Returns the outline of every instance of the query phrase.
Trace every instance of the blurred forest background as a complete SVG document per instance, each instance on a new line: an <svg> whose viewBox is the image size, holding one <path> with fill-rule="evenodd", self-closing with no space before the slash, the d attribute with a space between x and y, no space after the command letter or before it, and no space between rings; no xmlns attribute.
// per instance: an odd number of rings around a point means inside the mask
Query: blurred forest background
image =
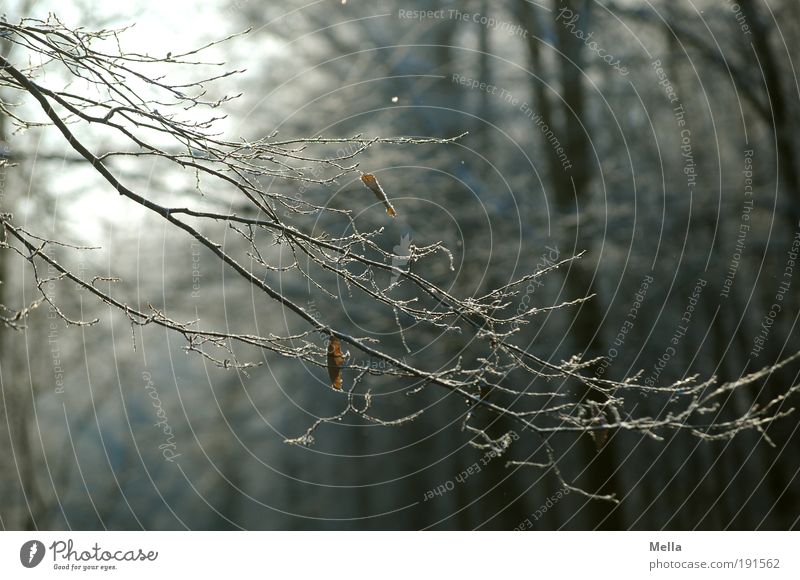
<svg viewBox="0 0 800 580"><path fill-rule="evenodd" d="M543 313L521 331L530 351L548 360L605 355L604 376L621 380L642 369L642 380L666 385L692 374L732 381L800 351L796 322L800 308L800 280L791 278L793 242L800 233L800 4L795 0L606 1L602 0L316 1L188 3L134 2L124 9L106 3L72 0L61 2L4 2L7 21L56 12L65 24L93 29L137 24L121 39L130 50L155 53L184 51L250 27L250 33L213 48L215 57L245 71L210 90L243 94L225 105L225 130L233 135L328 136L467 135L453 144L369 149L357 162L378 174L399 212L395 221L370 208L386 246L402 248L443 240L455 255L451 291L467 296L586 250L568 271L550 272L529 296L531 306L543 307L594 293L594 298L578 308ZM271 355L246 373L217 368L184 348L180 338L152 326L133 332L124 316L62 282L50 290L66 309L102 322L86 329L53 324L46 306L31 313L23 332L0 327L0 524L5 529L730 529L797 529L800 512L800 437L795 416L770 425L767 438L750 431L727 441L702 441L684 434L661 433L663 441L621 432L600 448L586 434L558 442L561 470L592 491L617 494L619 505L564 493L552 472L506 464L526 457L524 438L486 464L461 427L465 401L432 389L413 395L387 387L375 403L382 417L398 417L426 408L414 422L391 428L348 421L319 428L314 446L287 445L320 416L335 415L343 404L320 370ZM0 117L3 158L0 210L15 214L34 234L61 236L103 249L59 254L78 271L121 278L118 287L134 305L152 304L219 329L250 325L265 333L287 327L285 311L230 275L211 254L117 195L48 128L15 132L8 116ZM113 166L126 182L142 189L191 193L192 181L132 160ZM2 304L24 304L36 296L25 261L4 251L0 255ZM789 364L727 402L739 413L797 383L798 364ZM392 321L370 320L368 305L350 304L341 324L381 333L382 343L401 345ZM284 191L351 207L367 191L351 183ZM412 333L409 346L435 361L459 352L448 340ZM291 281L281 288L311 309L325 304L305 285ZM167 441L154 411L156 400L174 435ZM639 409L657 415L656 402L642 396ZM454 479L478 462L481 471Z"/></svg>

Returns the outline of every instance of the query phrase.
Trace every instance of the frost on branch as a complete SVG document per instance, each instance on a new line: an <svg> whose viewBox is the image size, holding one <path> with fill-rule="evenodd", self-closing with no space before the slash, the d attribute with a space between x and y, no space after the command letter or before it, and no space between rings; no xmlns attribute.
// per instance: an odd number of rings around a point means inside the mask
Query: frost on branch
<svg viewBox="0 0 800 580"><path fill-rule="evenodd" d="M123 50L124 30L88 31L68 28L53 15L46 21L26 19L17 24L0 22L0 31L16 48L10 61L0 57L2 87L32 99L36 109L4 103L2 107L18 132L41 126L58 133L74 152L75 161L89 164L105 181L109 195L120 195L152 212L201 245L258 294L302 325L301 331L267 335L204 327L194 320L177 320L157 307L135 308L118 295L116 279L73 272L50 248L76 252L92 251L21 227L11 215L2 215L2 248L29 262L40 295L37 301L16 307L0 305L0 321L9 328L22 329L27 313L46 302L66 325L90 325L99 322L72 317L46 291L52 283L83 290L127 316L132 327L157 325L184 337L186 349L221 367L244 370L259 363L240 357L240 347L256 347L330 373L331 387L343 392L342 412L319 420L286 443L310 445L319 426L352 415L381 426L400 427L421 415L422 409L401 418L379 418L373 410L373 382L381 376L410 396L425 389L447 389L466 405L462 426L472 445L499 455L514 447L510 433L492 438L485 428L487 415L508 417L537 444L525 459L508 463L552 470L568 488L598 499L615 499L586 493L564 480L551 437L591 436L599 448L619 433L633 433L659 440L670 431L685 431L705 440L728 439L745 430L761 432L772 422L793 412L786 401L797 392L797 384L772 400L730 417L721 411L732 393L764 380L797 355L778 365L724 384L692 377L668 386L641 385L636 375L620 382L597 377L593 369L600 359L543 360L521 345L520 330L538 314L578 306L592 297L576 298L545 308L517 309L527 284L567 267L579 254L476 296L458 296L429 272L453 271L453 253L441 242L388 249L380 243L381 221L365 229L356 217L368 202L359 194L329 204L319 191L330 185L362 181L377 195L379 205L393 218L396 210L372 173L359 168L360 155L376 147L442 148L463 137L323 137L295 138L226 136L218 127L225 117L221 110L240 95L209 96L213 88L242 72L201 56L217 42L186 53L153 56ZM376 317L395 322L405 349L397 353L374 336L360 335L339 324L334 312L311 312L277 281L299 280L331 303L359 297ZM125 164L156 161L193 176L194 194L181 205L167 192L138 192L119 168ZM412 354L406 340L411 332L415 336L440 335L461 345L462 356L454 361L431 361ZM637 400L646 396L664 403L655 417L637 414ZM188 70L214 71L195 81L169 81ZM239 253L220 239L220 230L241 240ZM112 141L85 137L94 133L112 138L116 148L105 149L92 143ZM293 258L289 263L275 261L274 248ZM310 227L309 216L325 227ZM341 349L360 354L348 358Z"/></svg>

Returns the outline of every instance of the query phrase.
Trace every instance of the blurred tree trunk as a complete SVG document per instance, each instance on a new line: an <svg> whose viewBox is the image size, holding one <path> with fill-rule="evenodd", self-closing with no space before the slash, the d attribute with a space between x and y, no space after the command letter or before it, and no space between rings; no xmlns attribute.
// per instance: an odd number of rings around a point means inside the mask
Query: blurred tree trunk
<svg viewBox="0 0 800 580"><path fill-rule="evenodd" d="M797 119L797 111L792 109L797 100L797 95L791 100L787 98L786 88L783 82L780 61L771 44L771 39L774 35L772 27L767 24L754 0L744 0L739 4L752 30L752 46L761 72L768 103L769 116L764 119L774 133L777 145L776 155L787 198L788 211L785 215L790 221L790 231L794 231L800 221L800 159L798 152L797 130L793 120ZM751 50L748 42L747 51Z"/></svg>
<svg viewBox="0 0 800 580"><path fill-rule="evenodd" d="M31 430L34 423L34 408L36 401L36 374L30 367L20 370L19 366L28 364L16 347L20 342L21 332L34 333L38 332L38 323L29 318L26 330L16 331L0 325L0 377L2 393L0 400L0 415L6 422L5 435L8 439L6 463L2 470L6 473L8 490L3 495L0 524L6 529L36 530L46 525L45 518L52 506L45 500L37 484L37 463L31 444ZM13 296L15 290L10 284L8 252L0 250L0 304L10 305L27 300L29 296ZM11 177L7 167L2 167L0 171L4 172L1 195L0 212L9 212L13 209L12 194L13 188L7 183ZM10 149L9 117L0 113L0 142L8 145L9 160L21 161L20 156ZM14 45L5 38L0 38L0 53L5 59L10 58ZM25 16L29 14L32 2L27 0L18 7L18 15ZM30 339L34 344L48 345L46 329L40 338ZM49 349L44 348L32 355L40 359L50 357ZM0 94L0 101L5 102Z"/></svg>
<svg viewBox="0 0 800 580"><path fill-rule="evenodd" d="M547 35L540 19L544 13L524 0L519 0L518 13L522 26L528 30L527 41L529 69L535 76L531 76L533 100L544 123L558 136L571 166L565 169L562 158L537 125L532 127L542 140L541 147L547 162L558 222L570 225L557 233L568 248L574 242L578 251L588 250L588 257L572 264L566 275L565 285L569 300L596 294L593 267L595 240L589 235L583 217L590 202L590 184L592 177L591 141L588 131L589 120L586 111L586 92L583 79L584 66L582 41L558 20L559 9L567 9L579 15L578 26L584 27L591 13L592 4L575 0L553 1L551 16L554 35ZM582 436L581 443L586 465L584 488L593 493L606 494L618 492L614 472L616 464L613 439L598 450L590 437ZM580 306L571 321L570 332L574 346L586 358L592 358L603 353L600 331L603 315L600 300L597 296ZM622 523L614 504L593 500L589 505L590 519L585 526L606 529L621 529ZM548 79L542 52L543 39L555 37L557 49L562 53L556 55L557 70ZM559 95L551 95L545 83L555 80L560 82ZM588 390L583 393L586 398L602 403L604 395Z"/></svg>
<svg viewBox="0 0 800 580"><path fill-rule="evenodd" d="M0 325L0 367L2 395L0 414L6 422L3 435L8 441L1 446L8 451L2 457L4 463L2 471L4 474L2 511L0 511L0 522L4 529L35 529L35 513L38 502L33 483L34 473L31 463L30 448L27 427L29 405L23 404L23 391L15 379L17 375L14 347L12 335L15 331ZM13 304L12 289L9 284L7 256L7 251L0 251L0 304L9 305ZM3 174L0 212L10 212L8 180L9 176L8 166L2 166L0 170ZM8 125L8 117L4 114L0 114L0 143L7 144L9 136ZM12 44L4 38L0 38L0 51L5 59L11 52ZM20 512L11 511L16 507Z"/></svg>

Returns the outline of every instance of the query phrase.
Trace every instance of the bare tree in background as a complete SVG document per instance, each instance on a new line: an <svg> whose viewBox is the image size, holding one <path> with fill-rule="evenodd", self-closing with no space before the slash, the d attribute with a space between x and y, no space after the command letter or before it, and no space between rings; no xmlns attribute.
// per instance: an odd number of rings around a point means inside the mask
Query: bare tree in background
<svg viewBox="0 0 800 580"><path fill-rule="evenodd" d="M221 367L246 371L255 364L251 355L257 348L316 368L342 390L342 412L299 429L287 443L310 445L319 426L352 414L377 425L399 426L414 420L424 409L400 418L384 418L374 407L372 394L391 384L407 394L430 388L447 389L464 408L463 426L471 444L499 456L521 437L528 442L523 458L508 463L551 470L566 487L594 499L616 501L613 495L584 489L560 470L555 438L590 434L599 447L618 432L630 432L660 440L666 432L685 431L705 440L728 439L745 430L763 431L770 423L791 413L786 401L800 386L791 385L769 402L732 415L722 408L732 393L770 377L774 366L725 384L691 377L674 384L653 387L639 383L637 374L619 381L596 377L592 369L601 359L544 360L517 344L518 330L543 311L582 306L587 297L543 308L518 309L529 283L580 258L569 258L474 296L456 296L430 274L454 269L451 254L442 243L406 247L401 254L380 244L381 227L364 229L361 211L376 212L389 221L383 206L360 182L373 168L359 168L359 155L378 146L446 147L459 137L338 137L280 138L276 135L228 139L219 132L222 108L236 96L209 97L215 85L241 72L199 59L204 49L155 57L121 49L122 31L72 29L53 17L45 21L25 19L16 24L0 22L1 34L17 48L12 57L0 57L1 86L33 99L39 113L3 102L3 112L18 131L42 126L59 132L78 157L106 180L109 190L150 211L190 237L289 318L281 334L201 327L197 321L178 319L157 305L141 310L120 297L116 279L75 272L52 252L91 252L65 235L53 240L4 213L2 248L27 261L41 295L33 303L0 305L3 325L22 331L27 314L41 304L52 308L66 326L90 326L99 320L84 320L54 299L46 289L54 283L87 292L127 317L132 327L161 326L185 338L185 348ZM368 298L371 317L394 320L402 336L429 331L461 342L460 356L455 360L432 361L408 348L392 352L374 336L330 325L333 313L345 308L354 295ZM179 205L171 192L141 192L127 185L115 165L146 162L192 175L195 195ZM284 287L306 283L316 300L314 310L290 298ZM495 437L486 431L487 417L508 417L519 428ZM220 71L189 82L170 81L165 70L177 73L216 66ZM636 414L638 398L663 398L662 412L654 417ZM353 193L326 201L326 187L343 183ZM125 142L108 150L89 145L101 136ZM44 74L64 73L70 81L54 87ZM234 234L243 244L243 253L222 236ZM389 201L400 184L382 183ZM329 345L339 343L342 352L329 357ZM346 350L367 358L346 357Z"/></svg>

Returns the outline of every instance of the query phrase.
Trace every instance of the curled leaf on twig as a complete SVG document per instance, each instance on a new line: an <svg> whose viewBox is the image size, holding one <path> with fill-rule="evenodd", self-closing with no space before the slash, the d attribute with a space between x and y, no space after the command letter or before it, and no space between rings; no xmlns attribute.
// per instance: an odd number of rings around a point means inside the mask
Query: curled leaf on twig
<svg viewBox="0 0 800 580"><path fill-rule="evenodd" d="M388 197L374 175L370 173L364 173L361 177L362 182L374 193L378 200L382 202L386 209L387 214L392 217L396 217L396 211L395 209L389 200Z"/></svg>
<svg viewBox="0 0 800 580"><path fill-rule="evenodd" d="M341 345L339 340L336 336L331 336L327 348L327 368L332 388L336 390L342 390L342 369L345 363L345 357L341 349Z"/></svg>

